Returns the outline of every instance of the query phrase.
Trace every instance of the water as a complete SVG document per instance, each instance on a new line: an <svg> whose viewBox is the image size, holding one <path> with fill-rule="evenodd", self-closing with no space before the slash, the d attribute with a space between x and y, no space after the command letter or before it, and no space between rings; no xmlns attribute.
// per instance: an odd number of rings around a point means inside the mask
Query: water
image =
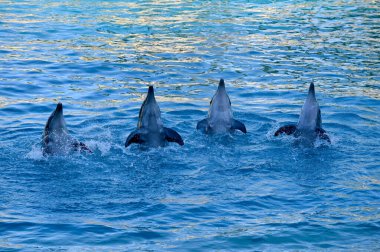
<svg viewBox="0 0 380 252"><path fill-rule="evenodd" d="M0 251L71 251L180 250L203 251L302 250L380 250L380 154L379 150L380 106L380 7L377 1L214 1L40 1L0 1ZM139 108L145 96L147 85L154 85L165 125L178 131L186 141L183 147L173 144L168 147L143 151L136 146L124 149L124 140L136 126ZM317 141L314 147L297 145L291 137L273 138L273 133L280 126L297 121L309 84L313 79L316 85L317 98L321 106L323 125L332 140L331 146ZM94 150L92 155L75 154L67 157L43 157L39 146L44 124L58 101L63 102L66 120L71 133ZM220 78L225 79L236 119L244 121L249 134L237 133L231 136L207 137L195 130L197 121L206 117L208 105Z"/></svg>

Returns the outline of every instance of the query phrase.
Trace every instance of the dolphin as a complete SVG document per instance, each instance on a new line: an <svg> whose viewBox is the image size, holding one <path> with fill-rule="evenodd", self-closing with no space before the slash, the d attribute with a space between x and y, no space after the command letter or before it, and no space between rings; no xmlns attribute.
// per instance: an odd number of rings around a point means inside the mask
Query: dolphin
<svg viewBox="0 0 380 252"><path fill-rule="evenodd" d="M159 147L165 146L169 142L175 142L182 146L184 143L181 136L174 130L169 128L164 127L161 118L161 114L160 109L154 95L154 90L153 86L149 86L147 95L140 109L138 122L137 129L130 133L125 142L125 147L127 147L131 144L134 143L140 144L144 146L151 147Z"/></svg>
<svg viewBox="0 0 380 252"><path fill-rule="evenodd" d="M231 102L225 88L225 84L223 79L221 79L218 88L211 101L210 100L210 105L207 118L202 120L197 123L196 129L208 134L219 133L233 132L235 130L239 130L246 134L247 132L245 125L241 122L233 118L231 106Z"/></svg>
<svg viewBox="0 0 380 252"><path fill-rule="evenodd" d="M302 137L310 139L314 139L318 137L329 142L331 142L326 132L322 127L321 111L315 95L315 89L313 81L309 87L308 95L302 108L298 122L295 126L295 124L288 125L281 127L276 131L274 135L277 136L283 133L288 135L292 135L292 134L296 137Z"/></svg>
<svg viewBox="0 0 380 252"><path fill-rule="evenodd" d="M43 152L44 155L51 154L68 154L73 151L86 151L93 153L85 144L71 137L67 129L63 114L63 105L59 102L54 110L50 116L45 126L42 140Z"/></svg>

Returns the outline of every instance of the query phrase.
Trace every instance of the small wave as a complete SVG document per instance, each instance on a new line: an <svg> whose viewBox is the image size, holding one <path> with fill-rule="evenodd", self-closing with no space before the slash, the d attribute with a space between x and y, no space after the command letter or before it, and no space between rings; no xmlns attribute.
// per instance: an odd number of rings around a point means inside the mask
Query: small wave
<svg viewBox="0 0 380 252"><path fill-rule="evenodd" d="M43 154L42 148L39 145L35 144L36 145L33 145L31 150L26 154L26 158L28 159L35 160L37 161L46 160L46 158Z"/></svg>
<svg viewBox="0 0 380 252"><path fill-rule="evenodd" d="M101 156L105 156L109 154L112 146L110 142L104 142L93 140L89 140L91 141L87 141L86 144L92 151L99 150L101 154Z"/></svg>

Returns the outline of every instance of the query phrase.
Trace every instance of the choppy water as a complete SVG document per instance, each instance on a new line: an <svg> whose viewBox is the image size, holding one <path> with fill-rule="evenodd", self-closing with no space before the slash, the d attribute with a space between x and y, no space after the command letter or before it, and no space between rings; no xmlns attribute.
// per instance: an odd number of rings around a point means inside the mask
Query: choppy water
<svg viewBox="0 0 380 252"><path fill-rule="evenodd" d="M334 250L380 250L380 87L380 6L378 1L134 1L0 1L0 251L26 250L107 250L199 250ZM148 85L154 85L165 125L176 129L186 141L182 148L172 143L169 147L144 151L135 146L125 149L124 142L128 134L136 127L138 112ZM318 100L321 106L323 123L332 140L331 146L317 143L315 147L296 146L291 137L273 138L273 133L280 125L296 122L311 79L315 81ZM45 122L58 101L63 102L66 120L72 135L84 142L94 150L94 154L43 158L39 144ZM249 133L218 137L207 137L195 130L196 122L206 116L209 102L220 78L225 78L235 117L245 123Z"/></svg>

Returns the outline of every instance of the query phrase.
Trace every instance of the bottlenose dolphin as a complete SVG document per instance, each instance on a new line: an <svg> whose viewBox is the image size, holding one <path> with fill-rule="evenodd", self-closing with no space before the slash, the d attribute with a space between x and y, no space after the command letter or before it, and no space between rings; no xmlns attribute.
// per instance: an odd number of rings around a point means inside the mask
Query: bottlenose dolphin
<svg viewBox="0 0 380 252"><path fill-rule="evenodd" d="M125 142L125 147L127 147L133 143L141 144L150 147L154 147L165 146L167 142L175 142L181 145L185 145L181 137L175 130L168 128L164 127L161 118L161 113L157 102L154 95L154 90L153 86L149 86L147 95L140 109L139 115L139 119L136 130L130 133Z"/></svg>
<svg viewBox="0 0 380 252"><path fill-rule="evenodd" d="M64 118L63 113L63 105L59 102L56 108L52 113L49 118L45 126L44 131L42 142L43 150L43 155L50 154L68 154L73 151L80 151L84 150L93 153L84 143L80 142L69 135Z"/></svg>
<svg viewBox="0 0 380 252"><path fill-rule="evenodd" d="M233 116L231 106L231 102L225 88L225 84L223 79L221 79L217 90L210 102L210 106L208 114L208 117L198 122L196 129L201 130L206 134L221 133L231 132L235 130L239 130L246 134L247 131L245 125L241 122L237 120L233 119Z"/></svg>
<svg viewBox="0 0 380 252"><path fill-rule="evenodd" d="M283 133L289 135L294 134L295 137L302 137L314 140L317 136L318 137L327 141L330 142L330 140L326 132L322 127L322 123L321 114L320 108L315 96L315 92L314 83L312 82L309 88L308 95L302 108L299 119L297 125L291 124L293 125L288 125L281 127L276 131L274 135L277 136Z"/></svg>

